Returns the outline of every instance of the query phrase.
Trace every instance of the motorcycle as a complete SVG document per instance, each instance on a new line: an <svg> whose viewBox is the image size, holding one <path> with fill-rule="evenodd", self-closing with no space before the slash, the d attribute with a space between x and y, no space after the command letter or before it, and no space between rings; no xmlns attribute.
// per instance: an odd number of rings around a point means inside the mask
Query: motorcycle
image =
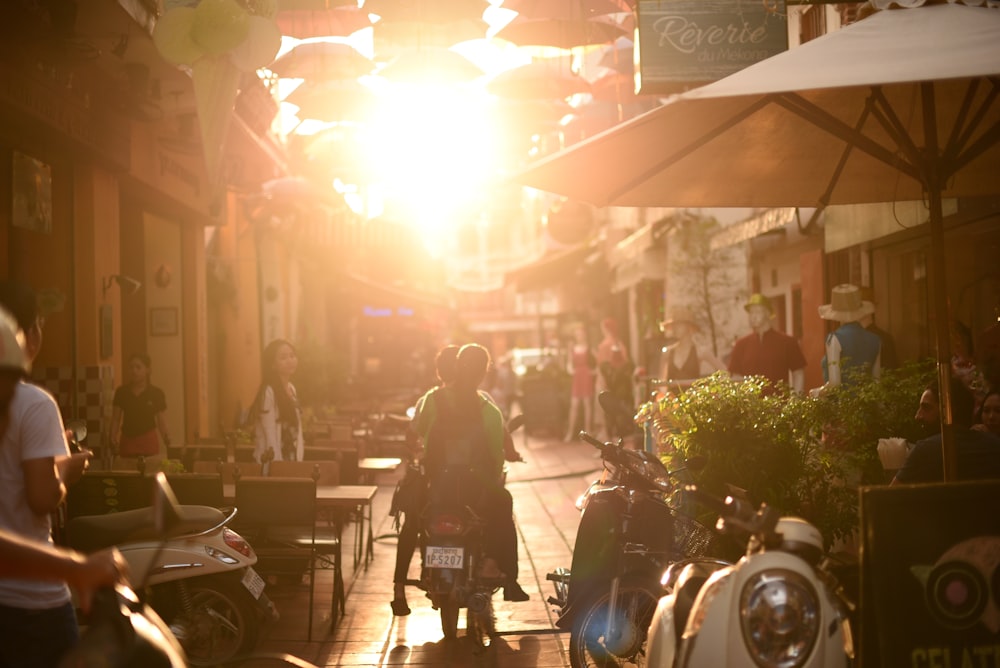
<svg viewBox="0 0 1000 668"><path fill-rule="evenodd" d="M478 514L467 500L477 497L479 489L470 489L469 481L475 479L470 470L444 470L429 494L429 499L420 519L422 563L421 580L408 580L407 584L415 585L425 591L434 609L439 610L443 635L448 640L456 637L460 608L467 608L467 634L481 651L490 646L497 636L492 596L504 585L504 579L482 574L479 570L485 559L485 535L490 528L484 518ZM507 422L506 429L508 435L523 425L524 417L519 415Z"/></svg>
<svg viewBox="0 0 1000 668"><path fill-rule="evenodd" d="M166 505L170 529L167 540L157 522L162 523L157 508L150 507L104 515L80 516L69 520L66 527L68 546L86 553L116 545L128 563L130 572L142 585L136 588L142 601L150 605L167 623L172 634L181 644L191 665L216 666L250 651L257 643L261 622L276 617L273 605L264 592L265 582L252 567L258 559L249 543L227 526L237 514L235 507L224 514L220 509L205 506L177 505L170 491L171 503ZM162 490L156 496L166 495Z"/></svg>
<svg viewBox="0 0 1000 668"><path fill-rule="evenodd" d="M833 564L823 557L823 538L815 527L799 517L783 517L765 503L756 508L746 500L728 496L724 501L690 486L683 493L720 514L719 530L747 537L746 555L729 567L705 562L687 563L676 577L669 573L663 579L670 592L660 600L650 625L648 649L650 664L662 668L705 666L814 668L851 665L854 655L850 619L851 603L833 572ZM700 588L692 602L690 591L700 583Z"/></svg>
<svg viewBox="0 0 1000 668"><path fill-rule="evenodd" d="M670 504L667 499L675 487L674 479L689 467L696 468L699 462L693 460L677 470L669 471L658 457L647 452L628 449L620 441L603 443L585 432L580 432L579 438L600 450L604 464L603 476L592 485L576 504L582 511L570 570L560 568L546 577L554 583L556 595L547 600L558 608L557 628L570 631L570 662L573 667L616 665L646 665L646 633L661 593L660 576L669 564L677 560L704 554L711 546L714 536L711 531ZM601 402L606 411L612 406L602 393Z"/></svg>

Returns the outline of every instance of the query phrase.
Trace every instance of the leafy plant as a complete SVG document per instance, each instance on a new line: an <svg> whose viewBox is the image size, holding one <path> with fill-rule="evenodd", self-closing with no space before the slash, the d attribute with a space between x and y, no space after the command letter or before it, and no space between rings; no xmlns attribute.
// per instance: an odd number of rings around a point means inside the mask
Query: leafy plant
<svg viewBox="0 0 1000 668"><path fill-rule="evenodd" d="M692 474L697 484L711 493L726 495L731 485L747 490L753 502L766 502L787 514L802 516L816 525L829 542L849 536L858 528L858 486L886 482L877 454L877 439L894 435L916 441L921 432L913 417L919 394L932 376L934 365L924 362L885 372L879 380L856 378L816 399L783 389L769 394L761 377L735 381L720 373L700 381L684 393L645 404L637 419L650 423L664 457L680 452L686 459L699 454L705 458L706 466Z"/></svg>

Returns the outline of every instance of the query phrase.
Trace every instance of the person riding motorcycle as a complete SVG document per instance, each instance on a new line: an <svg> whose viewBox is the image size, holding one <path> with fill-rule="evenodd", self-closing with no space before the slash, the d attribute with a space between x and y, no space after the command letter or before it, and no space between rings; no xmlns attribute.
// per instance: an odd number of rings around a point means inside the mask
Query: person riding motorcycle
<svg viewBox="0 0 1000 668"><path fill-rule="evenodd" d="M504 579L504 601L526 601L529 597L517 582L517 539L513 519L512 496L503 486L503 472L506 432L500 409L476 390L484 379L490 362L489 352L478 344L467 344L460 349L457 357L454 382L426 396L414 427L424 446L424 466L428 479L428 499L445 498L467 505L483 516L492 530L488 532L484 549L486 556L480 577ZM462 471L456 486L455 471Z"/></svg>

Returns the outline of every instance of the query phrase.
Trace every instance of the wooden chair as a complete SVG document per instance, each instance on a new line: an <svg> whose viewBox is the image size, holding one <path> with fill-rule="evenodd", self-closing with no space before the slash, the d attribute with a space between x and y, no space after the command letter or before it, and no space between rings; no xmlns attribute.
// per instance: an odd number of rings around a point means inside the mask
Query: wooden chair
<svg viewBox="0 0 1000 668"><path fill-rule="evenodd" d="M153 493L153 481L151 477L140 475L137 471L88 471L75 483L67 488L66 513L68 519L84 515L98 515L136 509L151 505Z"/></svg>
<svg viewBox="0 0 1000 668"><path fill-rule="evenodd" d="M309 579L308 633L306 641L311 641L315 587L315 569L325 567L332 567L334 571L334 587L330 622L336 626L338 606L343 610L343 588L340 542L334 528L316 527L316 484L311 478L241 477L236 483L235 504L239 511L233 526L250 541L259 559L256 568L264 574L301 576L303 559Z"/></svg>
<svg viewBox="0 0 1000 668"><path fill-rule="evenodd" d="M218 473L183 473L167 475L167 481L179 503L185 505L200 505L218 508L225 505L223 479Z"/></svg>
<svg viewBox="0 0 1000 668"><path fill-rule="evenodd" d="M335 461L274 461L269 464L269 477L276 477L312 478L318 485L335 485L340 484L340 464Z"/></svg>
<svg viewBox="0 0 1000 668"><path fill-rule="evenodd" d="M255 462L237 462L210 461L200 460L194 462L193 471L195 473L210 474L221 475L222 484L234 484L238 478L245 476L262 476L262 465Z"/></svg>

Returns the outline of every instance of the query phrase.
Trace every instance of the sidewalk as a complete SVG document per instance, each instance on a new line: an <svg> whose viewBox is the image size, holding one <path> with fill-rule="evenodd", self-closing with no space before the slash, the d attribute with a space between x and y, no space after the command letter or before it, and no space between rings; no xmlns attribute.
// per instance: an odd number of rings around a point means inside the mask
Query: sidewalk
<svg viewBox="0 0 1000 668"><path fill-rule="evenodd" d="M257 652L288 652L320 666L368 667L409 664L465 666L473 664L472 644L463 638L464 610L457 642L443 643L439 615L419 589L408 587L407 595L412 612L408 617L394 617L390 609L396 542L387 508L401 471L378 479L379 489L373 507L374 557L367 569L361 564L355 573L349 556L345 556L346 611L332 634L328 626L332 573L322 570L317 575L312 642L306 642L308 586L271 586L267 591L283 617L264 630ZM567 668L568 635L536 632L552 630L555 617L545 599L554 592L551 584L545 580L546 572L570 565L579 515L573 503L599 471L602 464L594 448L582 442L567 443L517 434L514 441L527 462L509 464L508 487L513 495L519 538L520 582L532 599L524 603L506 603L498 593L494 598L498 629L502 635L496 644L496 667ZM354 533L350 527L344 532L343 554L350 556ZM410 577L419 576L419 558L411 563ZM274 661L250 661L245 666L274 666Z"/></svg>

